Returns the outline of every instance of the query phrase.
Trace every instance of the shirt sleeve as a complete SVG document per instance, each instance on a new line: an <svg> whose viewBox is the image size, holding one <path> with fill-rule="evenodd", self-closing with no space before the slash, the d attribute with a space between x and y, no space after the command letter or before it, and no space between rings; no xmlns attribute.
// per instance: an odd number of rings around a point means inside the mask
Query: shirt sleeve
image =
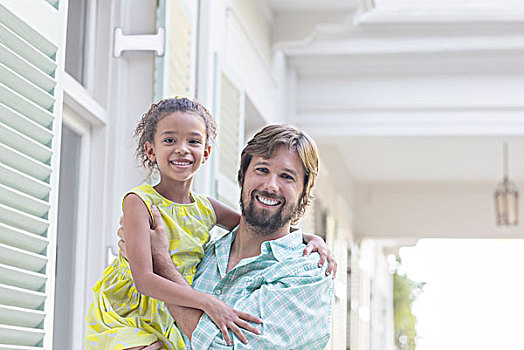
<svg viewBox="0 0 524 350"><path fill-rule="evenodd" d="M249 313L259 317L263 320L263 325L254 325L262 330L262 334L257 335L248 331L243 331L249 343L244 345L230 330L230 336L233 341L233 346L228 346L219 330L207 315L203 315L193 334L191 344L193 349L324 349L329 339L330 331L331 308L333 297L333 283L331 277L325 276L325 270L317 267L318 260L296 273L271 281L264 281L262 276L256 277L258 287L252 290L246 285L246 293L231 306L235 309Z"/></svg>

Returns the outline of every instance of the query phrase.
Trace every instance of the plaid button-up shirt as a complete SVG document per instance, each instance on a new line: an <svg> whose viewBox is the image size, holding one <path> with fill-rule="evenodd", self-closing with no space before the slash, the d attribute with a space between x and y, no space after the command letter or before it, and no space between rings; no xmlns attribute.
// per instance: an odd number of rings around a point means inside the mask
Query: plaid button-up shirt
<svg viewBox="0 0 524 350"><path fill-rule="evenodd" d="M263 321L262 325L256 325L263 333L259 335L243 330L250 344L243 344L230 330L230 336L233 341L233 346L228 346L218 328L207 315L203 314L192 336L192 342L187 341L188 348L201 350L206 349L323 349L328 342L330 329L330 316L333 297L333 285L331 277L325 276L325 267L318 268L319 254L312 254L308 257L302 257L304 246L301 231L295 231L279 239L263 242L260 256L243 259L230 271L226 273L231 246L236 235L237 228L209 246L195 276L193 288L199 291L214 295L233 308L260 317Z"/></svg>

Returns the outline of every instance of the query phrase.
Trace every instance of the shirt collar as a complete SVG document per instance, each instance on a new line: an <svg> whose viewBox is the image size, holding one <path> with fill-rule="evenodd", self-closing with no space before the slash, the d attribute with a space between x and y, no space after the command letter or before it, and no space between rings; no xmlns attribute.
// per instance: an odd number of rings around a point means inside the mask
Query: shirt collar
<svg viewBox="0 0 524 350"><path fill-rule="evenodd" d="M295 257L291 254L289 254L298 248L302 248L301 246L303 242L301 230L297 229L284 236L280 238L263 242L261 248L263 254L265 250L271 250L274 257L279 261L288 260L290 256Z"/></svg>
<svg viewBox="0 0 524 350"><path fill-rule="evenodd" d="M276 260L281 261L289 259L291 252L297 249L302 249L303 240L302 233L300 229L293 228L290 233L280 238L263 242L261 246L261 255L272 254ZM237 234L238 228L237 225L230 233L223 236L215 242L215 254L219 262L219 267L221 274L225 274L231 246Z"/></svg>

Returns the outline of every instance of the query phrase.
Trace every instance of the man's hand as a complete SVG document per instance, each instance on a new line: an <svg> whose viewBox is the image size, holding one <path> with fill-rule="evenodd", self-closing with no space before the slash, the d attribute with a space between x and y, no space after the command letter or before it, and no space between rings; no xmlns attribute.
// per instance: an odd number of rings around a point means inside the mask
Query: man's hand
<svg viewBox="0 0 524 350"><path fill-rule="evenodd" d="M169 244L166 232L162 221L161 216L156 206L153 205L151 208L153 215L153 226L150 231L150 236L151 250L154 263L156 260L168 257L170 260L169 251ZM127 253L125 243L125 231L123 225L123 217L120 217L120 226L117 232L117 234L120 239L118 242L119 249L122 256L127 259Z"/></svg>
<svg viewBox="0 0 524 350"><path fill-rule="evenodd" d="M160 213L154 204L151 208L153 216L153 226L150 231L151 245L151 249L153 257L157 256L161 256L165 254L169 254L169 243L167 234L165 230L164 225Z"/></svg>
<svg viewBox="0 0 524 350"><path fill-rule="evenodd" d="M124 226L123 220L123 216L121 216L119 222L120 226L117 231L117 235L119 238L118 244L121 256L127 259L127 253L125 243L125 238L124 229L123 224Z"/></svg>

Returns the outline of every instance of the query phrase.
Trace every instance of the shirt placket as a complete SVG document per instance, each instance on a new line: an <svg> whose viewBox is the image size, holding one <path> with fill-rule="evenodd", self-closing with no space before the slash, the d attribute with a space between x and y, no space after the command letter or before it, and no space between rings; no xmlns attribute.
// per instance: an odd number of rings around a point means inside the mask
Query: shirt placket
<svg viewBox="0 0 524 350"><path fill-rule="evenodd" d="M261 264L262 261L267 261L269 252L266 250L265 252L258 256L241 260L238 264L221 278L213 290L213 294L225 302L228 303L237 299L245 287L247 280L252 278L254 273L260 269L256 268Z"/></svg>

